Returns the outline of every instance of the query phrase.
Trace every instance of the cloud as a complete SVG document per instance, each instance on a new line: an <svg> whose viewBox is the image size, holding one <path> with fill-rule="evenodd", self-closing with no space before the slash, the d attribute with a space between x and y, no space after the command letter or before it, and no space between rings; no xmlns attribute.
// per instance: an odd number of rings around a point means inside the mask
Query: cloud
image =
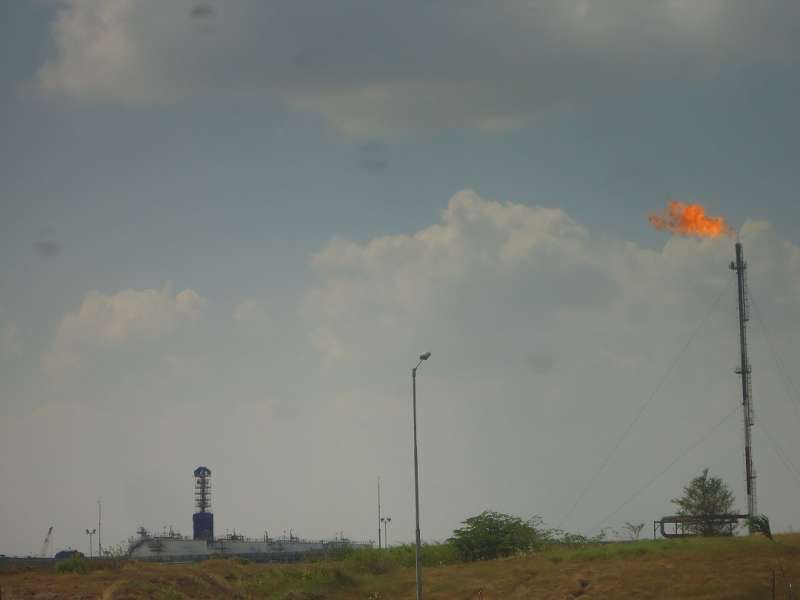
<svg viewBox="0 0 800 600"><path fill-rule="evenodd" d="M221 5L212 11L216 24L212 40L188 26L184 4L141 0L63 0L52 25L55 53L36 76L42 92L89 100L130 103L169 102L222 89L260 91L296 109L322 114L334 128L348 135L368 136L411 129L468 127L497 132L526 125L544 111L605 96L626 94L645 86L670 81L677 86L706 81L715 73L753 63L795 65L800 52L791 24L800 14L800 9L794 0L769 0L754 13L748 0L678 0L589 2L585 0L508 1L492 3L418 0L392 4L353 0L331 3L242 0ZM196 18L209 19L211 6L202 3L191 9Z"/></svg>
<svg viewBox="0 0 800 600"><path fill-rule="evenodd" d="M647 346L647 339L673 335L665 322L693 323L711 295L730 277L726 269L732 252L730 240L669 239L660 252L617 241L597 239L561 210L485 200L472 191L461 191L451 198L440 221L415 233L374 238L363 245L339 238L332 241L310 259L320 281L306 296L305 313L312 326L312 344L326 361L364 359L383 343L402 347L412 333L426 330L426 337L451 335L479 346L508 330L521 360L542 373L553 371L558 356L576 357L571 343L580 343L588 353L591 346L579 341L589 331L603 331L607 336L591 352L595 360L604 357L617 366L636 366L638 354L625 348ZM752 260L763 264L756 277L770 290L771 300L790 307L800 296L800 248L777 239L769 224L750 221L740 232ZM531 331L530 345L518 332Z"/></svg>
<svg viewBox="0 0 800 600"><path fill-rule="evenodd" d="M183 322L196 321L201 317L207 301L193 290L187 289L173 295L172 284L166 283L162 289L126 290L108 296L93 290L87 293L77 312L66 313L59 324L54 342L44 358L44 366L48 373L55 374L79 366L84 355L90 352L121 345L129 341L154 339L170 334Z"/></svg>
<svg viewBox="0 0 800 600"><path fill-rule="evenodd" d="M346 343L351 331L373 331L389 337L400 336L409 323L421 318L448 302L447 293L458 293L464 284L487 275L511 276L524 263L547 257L549 268L574 269L594 263L587 231L571 219L562 210L485 201L472 191L462 191L452 197L442 215L442 224L432 225L412 235L399 235L376 238L362 246L346 240L334 240L311 258L312 267L324 277L324 286L309 292L306 304L307 313L321 325L314 335L314 346L332 359L358 354L356 347L372 347Z"/></svg>

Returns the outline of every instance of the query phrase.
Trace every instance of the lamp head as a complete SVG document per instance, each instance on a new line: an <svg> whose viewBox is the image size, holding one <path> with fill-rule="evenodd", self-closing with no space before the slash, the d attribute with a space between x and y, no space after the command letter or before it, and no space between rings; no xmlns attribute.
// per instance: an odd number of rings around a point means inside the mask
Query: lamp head
<svg viewBox="0 0 800 600"><path fill-rule="evenodd" d="M430 352L425 352L425 353L420 355L419 358L422 361L428 360L430 358L431 354Z"/></svg>

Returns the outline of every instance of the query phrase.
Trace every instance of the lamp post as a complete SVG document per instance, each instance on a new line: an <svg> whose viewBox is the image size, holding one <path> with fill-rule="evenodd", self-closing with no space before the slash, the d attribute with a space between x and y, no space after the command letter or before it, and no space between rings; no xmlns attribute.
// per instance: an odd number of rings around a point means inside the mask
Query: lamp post
<svg viewBox="0 0 800 600"><path fill-rule="evenodd" d="M415 532L416 546L415 559L416 581L416 600L422 600L422 587L420 553L421 549L420 534L419 511L419 494L418 471L417 430L416 403L416 379L417 371L422 362L428 360L432 354L429 351L419 356L419 362L412 370L412 393L413 427L414 461L415 503L415 521L416 527Z"/></svg>
<svg viewBox="0 0 800 600"><path fill-rule="evenodd" d="M93 530L86 529L86 533L89 537L90 548L89 549L89 557L92 558L92 536L96 533L97 529L91 529Z"/></svg>
<svg viewBox="0 0 800 600"><path fill-rule="evenodd" d="M102 508L101 501L99 498L97 502L98 506L98 525L97 529L98 533L98 556L102 558L102 539L101 535L102 529Z"/></svg>
<svg viewBox="0 0 800 600"><path fill-rule="evenodd" d="M388 548L389 547L388 542L388 536L387 527L389 522L391 522L391 518L389 517L385 517L380 520L383 524L384 531L384 535L383 540L384 548Z"/></svg>

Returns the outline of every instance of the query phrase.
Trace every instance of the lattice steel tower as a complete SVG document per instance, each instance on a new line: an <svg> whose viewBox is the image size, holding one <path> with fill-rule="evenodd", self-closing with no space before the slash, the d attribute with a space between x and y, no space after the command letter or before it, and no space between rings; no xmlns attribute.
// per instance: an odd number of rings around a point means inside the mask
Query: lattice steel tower
<svg viewBox="0 0 800 600"><path fill-rule="evenodd" d="M205 540L210 541L214 539L213 528L213 514L211 511L211 470L204 466L199 466L194 472L195 484L194 489L195 505L196 511L193 515L193 538L196 540Z"/></svg>
<svg viewBox="0 0 800 600"><path fill-rule="evenodd" d="M742 243L736 242L736 261L731 263L730 268L736 272L738 284L739 330L740 350L740 363L735 372L741 376L744 428L745 454L745 473L747 496L747 512L749 518L757 515L756 474L753 465L752 440L751 431L754 424L754 416L752 400L751 367L748 356L747 341L747 323L749 319L749 305L746 274L747 264L743 258Z"/></svg>

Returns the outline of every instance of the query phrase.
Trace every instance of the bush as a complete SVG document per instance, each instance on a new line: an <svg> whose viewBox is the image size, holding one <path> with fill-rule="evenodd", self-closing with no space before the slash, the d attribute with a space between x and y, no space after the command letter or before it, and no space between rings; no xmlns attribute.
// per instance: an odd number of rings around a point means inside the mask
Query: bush
<svg viewBox="0 0 800 600"><path fill-rule="evenodd" d="M56 569L59 574L73 573L86 574L89 570L86 560L82 557L78 556L73 557L58 563Z"/></svg>
<svg viewBox="0 0 800 600"><path fill-rule="evenodd" d="M457 529L449 540L459 557L466 561L486 560L509 556L541 547L551 540L550 532L539 528L541 521L535 518L528 521L513 516L492 511L484 511L479 515L466 519L463 523L464 527Z"/></svg>
<svg viewBox="0 0 800 600"><path fill-rule="evenodd" d="M387 573L399 567L396 556L389 552L372 548L363 548L352 552L345 560L345 564L354 571L374 575Z"/></svg>

